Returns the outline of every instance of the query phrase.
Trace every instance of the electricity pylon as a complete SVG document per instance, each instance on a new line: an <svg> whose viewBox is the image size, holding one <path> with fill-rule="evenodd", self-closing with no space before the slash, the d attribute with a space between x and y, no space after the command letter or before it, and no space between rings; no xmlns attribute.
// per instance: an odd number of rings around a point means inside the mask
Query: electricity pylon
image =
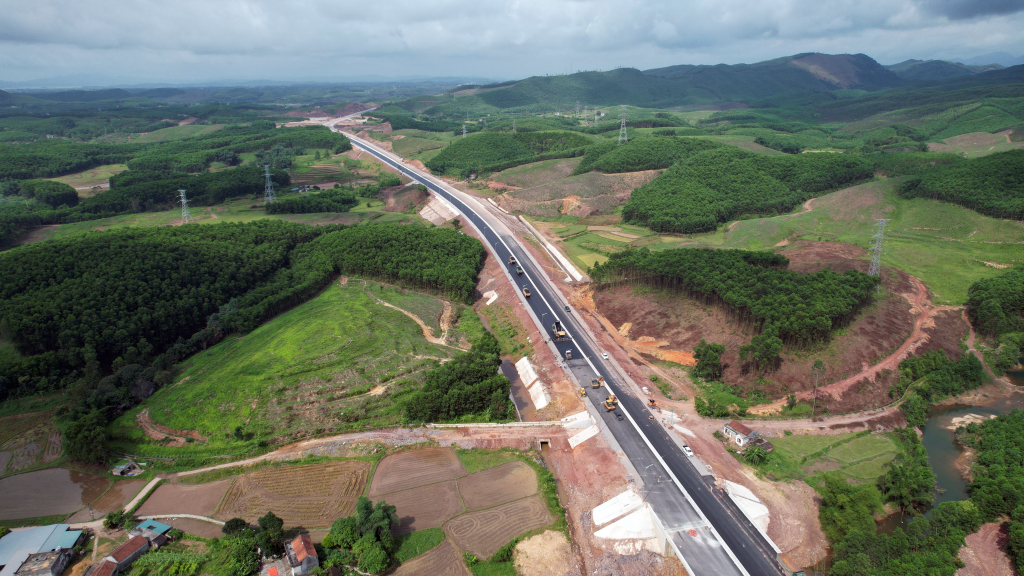
<svg viewBox="0 0 1024 576"><path fill-rule="evenodd" d="M181 225L185 224L189 222L194 222L194 219L191 217L189 208L188 207L188 201L186 195L186 190L180 189L179 191L180 195L181 211Z"/></svg>

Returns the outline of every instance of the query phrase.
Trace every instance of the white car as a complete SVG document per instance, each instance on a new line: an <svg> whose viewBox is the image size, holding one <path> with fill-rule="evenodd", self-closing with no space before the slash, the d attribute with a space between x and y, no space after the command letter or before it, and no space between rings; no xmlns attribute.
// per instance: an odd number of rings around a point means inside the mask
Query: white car
<svg viewBox="0 0 1024 576"><path fill-rule="evenodd" d="M683 446L682 449L684 453L687 457L692 457L695 455L694 454L691 449L687 446Z"/></svg>
<svg viewBox="0 0 1024 576"><path fill-rule="evenodd" d="M608 356L607 352L602 352L602 355L603 359L608 360L609 357Z"/></svg>

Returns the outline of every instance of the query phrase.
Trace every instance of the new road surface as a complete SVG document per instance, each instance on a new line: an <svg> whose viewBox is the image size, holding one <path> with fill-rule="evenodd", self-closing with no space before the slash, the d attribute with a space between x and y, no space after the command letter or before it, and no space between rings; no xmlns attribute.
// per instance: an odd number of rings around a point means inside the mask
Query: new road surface
<svg viewBox="0 0 1024 576"><path fill-rule="evenodd" d="M604 418L604 422L641 478L643 495L652 507L688 571L695 575L735 575L758 576L783 574L776 560L777 549L759 532L726 496L696 470L693 463L669 437L662 425L603 355L576 316L567 312L564 300L538 265L497 217L475 199L408 165L402 159L350 134L353 145L424 185L440 197L452 204L486 241L498 261L508 266L509 256L514 256L525 272L517 276L513 264L510 276L514 283L528 286L533 295L525 300L544 335L549 333L553 321L559 319L573 339L553 343L564 363L581 383L599 375L605 377L608 391L618 397L625 420L619 421L615 413L603 409L604 394L590 393L587 398Z"/></svg>

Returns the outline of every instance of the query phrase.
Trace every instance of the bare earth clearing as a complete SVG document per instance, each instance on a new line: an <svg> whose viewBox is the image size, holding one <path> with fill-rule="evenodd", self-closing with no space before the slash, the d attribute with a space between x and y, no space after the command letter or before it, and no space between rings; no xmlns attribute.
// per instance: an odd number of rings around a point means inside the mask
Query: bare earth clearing
<svg viewBox="0 0 1024 576"><path fill-rule="evenodd" d="M455 481L445 481L382 495L378 498L396 506L400 524L391 530L396 534L403 534L418 530L441 526L447 520L463 512L464 508L459 498L459 492Z"/></svg>
<svg viewBox="0 0 1024 576"><path fill-rule="evenodd" d="M966 539L966 545L960 549L959 558L964 562L965 566L956 572L956 576L1011 576L1016 573L1012 561L1006 552L1006 548L1009 538L1006 523L996 522L982 525L978 532L968 535Z"/></svg>
<svg viewBox="0 0 1024 576"><path fill-rule="evenodd" d="M487 508L537 493L537 484L536 475L530 467L521 462L511 462L506 464L478 472L462 478L458 482L458 489L468 510L477 510Z"/></svg>
<svg viewBox="0 0 1024 576"><path fill-rule="evenodd" d="M470 576L470 572L466 568L459 553L450 541L446 541L432 550L401 565L392 575L396 576Z"/></svg>
<svg viewBox="0 0 1024 576"><path fill-rule="evenodd" d="M374 499L383 494L432 483L455 479L468 474L453 450L442 448L429 448L398 453L383 460L376 469L369 493L370 498Z"/></svg>
<svg viewBox="0 0 1024 576"><path fill-rule="evenodd" d="M553 520L545 505L537 495L528 498L512 502L488 509L461 515L445 523L444 528L445 533L459 548L470 552L480 558L487 558L518 534L549 524Z"/></svg>
<svg viewBox="0 0 1024 576"><path fill-rule="evenodd" d="M203 516L212 516L225 493L233 480L226 479L219 481L196 485L172 484L164 484L158 487L149 497L137 512L137 516L150 516L162 514L191 514Z"/></svg>

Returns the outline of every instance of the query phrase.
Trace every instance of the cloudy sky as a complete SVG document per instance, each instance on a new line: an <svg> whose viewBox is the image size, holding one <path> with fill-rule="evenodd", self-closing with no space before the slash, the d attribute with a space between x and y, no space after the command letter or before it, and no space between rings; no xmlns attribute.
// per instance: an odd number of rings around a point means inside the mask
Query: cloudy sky
<svg viewBox="0 0 1024 576"><path fill-rule="evenodd" d="M0 81L23 81L53 77L92 77L98 80L184 82L257 79L337 81L355 77L470 76L499 79L627 66L644 69L683 63L702 64L753 62L802 52L865 53L886 65L910 58L933 59L967 58L998 52L1024 56L1024 0L455 0L378 0L358 2L347 0L0 0Z"/></svg>

